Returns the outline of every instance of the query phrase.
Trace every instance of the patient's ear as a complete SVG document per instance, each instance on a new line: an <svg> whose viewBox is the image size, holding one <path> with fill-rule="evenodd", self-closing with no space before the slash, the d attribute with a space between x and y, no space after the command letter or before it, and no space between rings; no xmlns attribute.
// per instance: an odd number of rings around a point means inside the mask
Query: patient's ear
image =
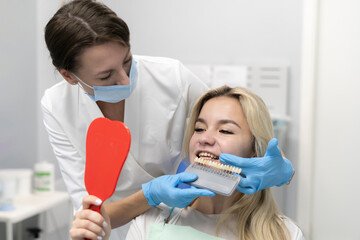
<svg viewBox="0 0 360 240"><path fill-rule="evenodd" d="M76 79L70 71L64 69L60 69L58 70L59 72L62 76L69 84L74 85L78 83L77 79Z"/></svg>

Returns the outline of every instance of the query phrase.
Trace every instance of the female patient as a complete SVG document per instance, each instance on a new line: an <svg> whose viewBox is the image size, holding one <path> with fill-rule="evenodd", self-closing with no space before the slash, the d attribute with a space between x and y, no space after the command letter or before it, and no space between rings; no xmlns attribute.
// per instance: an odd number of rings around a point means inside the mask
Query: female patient
<svg viewBox="0 0 360 240"><path fill-rule="evenodd" d="M173 228L172 237L181 235L181 226L192 226L195 235L198 232L226 239L272 239L276 240L283 239L304 239L301 230L288 218L282 215L274 200L270 189L265 189L248 196L236 190L230 197L218 195L211 197L200 197L193 201L188 207L181 209L171 209L164 205L152 209L134 219L126 239L156 239L155 234L167 234L163 230L168 226L178 225L178 228ZM184 154L191 162L202 153L209 153L215 162L222 153L232 154L241 157L263 157L268 145L277 144L277 140L273 139L273 131L271 118L263 101L257 96L248 90L240 87L232 88L225 86L207 92L198 100L193 109L184 140ZM71 230L73 239L79 239L75 233L80 230L91 232L94 240L98 236L109 237L109 227L101 227L103 222L109 223L106 213L102 210L103 217L98 214L89 214L87 209L78 213ZM84 208L91 204L96 204L96 197L88 196L83 199ZM163 226L165 219L170 225ZM277 154L281 154L279 149L275 147ZM93 224L84 224L90 220Z"/></svg>

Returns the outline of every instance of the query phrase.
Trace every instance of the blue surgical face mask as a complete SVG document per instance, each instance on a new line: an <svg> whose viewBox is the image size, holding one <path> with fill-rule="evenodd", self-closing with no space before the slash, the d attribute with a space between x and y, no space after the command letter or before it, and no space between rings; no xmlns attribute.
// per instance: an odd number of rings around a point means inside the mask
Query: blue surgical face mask
<svg viewBox="0 0 360 240"><path fill-rule="evenodd" d="M94 101L101 101L111 103L116 103L121 101L129 97L136 87L138 75L137 68L136 69L137 62L132 57L132 62L129 77L129 84L127 85L122 85L100 86L93 86L93 87L89 85L84 82L74 74L73 75L82 83L93 90L94 91L94 95L87 93L88 96Z"/></svg>

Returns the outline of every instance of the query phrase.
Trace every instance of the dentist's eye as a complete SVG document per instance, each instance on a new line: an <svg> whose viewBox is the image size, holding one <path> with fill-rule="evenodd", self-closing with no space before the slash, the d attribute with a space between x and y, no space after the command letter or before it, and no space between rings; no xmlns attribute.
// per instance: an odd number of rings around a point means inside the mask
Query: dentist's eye
<svg viewBox="0 0 360 240"><path fill-rule="evenodd" d="M111 72L109 75L103 78L100 78L100 80L105 81L103 80L108 80L111 76Z"/></svg>
<svg viewBox="0 0 360 240"><path fill-rule="evenodd" d="M127 73L128 77L130 76L130 72L132 63L132 58L129 59L129 60L124 63L123 68L126 73Z"/></svg>
<svg viewBox="0 0 360 240"><path fill-rule="evenodd" d="M128 69L130 69L132 64L132 57L130 54L130 57L126 59L123 63L123 68Z"/></svg>
<svg viewBox="0 0 360 240"><path fill-rule="evenodd" d="M125 60L123 63L124 67L126 65L128 65L130 64L131 66L132 60L132 55L128 55L130 56L126 59Z"/></svg>
<svg viewBox="0 0 360 240"><path fill-rule="evenodd" d="M227 134L233 134L233 132L226 130L220 130L220 133Z"/></svg>

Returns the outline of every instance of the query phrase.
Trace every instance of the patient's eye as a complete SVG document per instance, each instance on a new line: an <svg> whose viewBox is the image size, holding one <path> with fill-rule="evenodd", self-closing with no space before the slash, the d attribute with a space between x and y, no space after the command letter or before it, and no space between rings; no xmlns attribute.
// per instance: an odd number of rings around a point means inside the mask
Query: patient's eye
<svg viewBox="0 0 360 240"><path fill-rule="evenodd" d="M221 133L228 134L233 134L233 132L232 131L221 129L223 130L220 130Z"/></svg>
<svg viewBox="0 0 360 240"><path fill-rule="evenodd" d="M204 129L199 127L195 127L194 131L196 132L200 132L204 131Z"/></svg>

